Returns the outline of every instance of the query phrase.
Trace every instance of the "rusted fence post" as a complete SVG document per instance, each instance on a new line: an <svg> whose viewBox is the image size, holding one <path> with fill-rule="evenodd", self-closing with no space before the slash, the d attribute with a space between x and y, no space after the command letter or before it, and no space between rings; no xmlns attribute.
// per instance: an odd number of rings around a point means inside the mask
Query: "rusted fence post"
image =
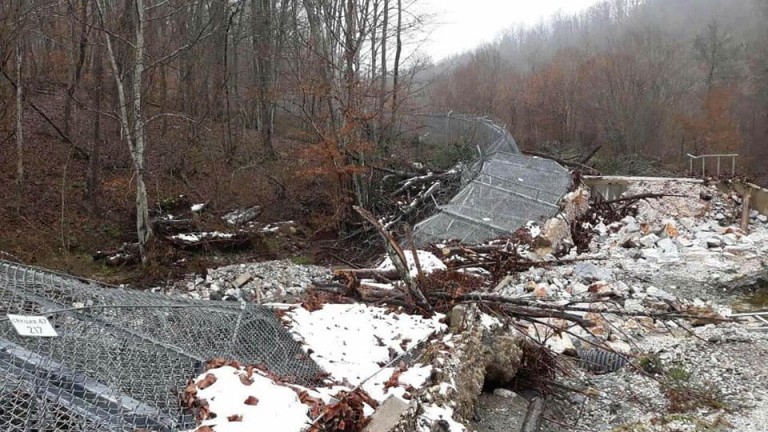
<svg viewBox="0 0 768 432"><path fill-rule="evenodd" d="M748 232L749 228L750 213L751 201L751 191L748 191L744 197L742 207L741 228L744 232Z"/></svg>

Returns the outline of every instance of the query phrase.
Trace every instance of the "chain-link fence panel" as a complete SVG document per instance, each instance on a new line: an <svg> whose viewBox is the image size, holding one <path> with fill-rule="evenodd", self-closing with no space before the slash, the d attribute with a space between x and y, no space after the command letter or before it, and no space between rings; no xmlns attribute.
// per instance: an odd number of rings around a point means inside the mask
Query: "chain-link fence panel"
<svg viewBox="0 0 768 432"><path fill-rule="evenodd" d="M401 129L406 134L415 135L420 143L428 145L438 145L443 147L460 146L473 150L478 158L482 159L483 157L499 151L514 153L520 153L516 143L505 128L486 118L447 113L448 114L430 114L418 115L406 118L401 125Z"/></svg>
<svg viewBox="0 0 768 432"><path fill-rule="evenodd" d="M511 233L530 221L540 221L555 214L559 208L559 203L571 184L570 173L554 161L520 154L517 145L506 129L484 118L460 117L448 115L424 116L428 125L421 139L443 140L447 143L453 143L458 136L468 146L477 148L479 157L464 172L464 186L450 202L439 207L439 212L416 225L413 237L418 245L447 240L457 240L467 243L479 243L487 239Z"/></svg>
<svg viewBox="0 0 768 432"><path fill-rule="evenodd" d="M321 371L286 330L272 309L257 305L182 299L162 294L103 286L31 267L0 261L0 431L135 431L144 429L155 431L175 431L195 427L193 415L181 407L179 398L188 380L203 372L207 360L220 357L239 361L244 364L259 364L290 382L307 383L315 379ZM6 314L48 318L58 337L20 337Z"/></svg>

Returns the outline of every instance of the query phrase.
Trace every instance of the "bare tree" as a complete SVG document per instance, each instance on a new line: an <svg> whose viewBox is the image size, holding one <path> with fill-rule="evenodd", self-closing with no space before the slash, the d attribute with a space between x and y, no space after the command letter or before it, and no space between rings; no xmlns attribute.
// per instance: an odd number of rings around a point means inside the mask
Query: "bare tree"
<svg viewBox="0 0 768 432"><path fill-rule="evenodd" d="M71 69L64 109L64 136L71 137L70 131L72 120L72 104L77 87L80 82L86 57L86 53L90 28L88 25L88 0L81 0L79 5L80 11L80 15L78 19L73 21L71 36L72 51L77 53L77 57ZM70 13L74 17L76 13L74 9L75 5L70 3ZM77 35L77 26L73 23L79 23L79 35Z"/></svg>
<svg viewBox="0 0 768 432"><path fill-rule="evenodd" d="M118 97L118 115L122 137L127 142L133 164L136 184L136 221L137 235L142 261L146 263L147 259L147 244L152 233L149 221L148 200L145 179L146 124L143 108L143 94L142 81L145 70L145 9L144 0L132 0L132 14L135 18L134 31L130 43L133 53L130 67L120 68L113 44L113 39L117 39L113 33L105 30L104 34L108 59L112 70ZM101 27L107 29L107 24L106 14L108 10L105 0L96 0Z"/></svg>
<svg viewBox="0 0 768 432"><path fill-rule="evenodd" d="M96 45L94 53L95 58L93 75L95 84L93 88L94 100L94 106L93 132L89 154L88 165L88 169L86 177L86 195L91 203L92 210L98 213L98 197L99 179L100 153L102 137L102 129L101 125L104 76L104 68L101 59L101 54L103 50L100 45Z"/></svg>
<svg viewBox="0 0 768 432"><path fill-rule="evenodd" d="M397 16L396 39L396 48L393 73L392 105L391 112L392 110L392 120L394 123L398 107L398 96L400 81L400 65L402 50L402 12L403 14L402 0L397 0Z"/></svg>
<svg viewBox="0 0 768 432"><path fill-rule="evenodd" d="M22 73L23 45L23 40L20 30L17 35L15 51L16 89L16 125L15 132L17 151L16 191L17 192L16 203L16 208L17 214L21 210L23 194L24 172L24 151L23 128L23 77ZM20 18L23 5L23 0L19 0L18 5L18 15Z"/></svg>
<svg viewBox="0 0 768 432"><path fill-rule="evenodd" d="M268 158L274 158L276 154L272 141L274 130L275 98L275 90L282 48L285 41L285 27L287 23L289 8L289 0L252 0L252 35L254 46L255 71L257 84L259 126L263 148Z"/></svg>
<svg viewBox="0 0 768 432"><path fill-rule="evenodd" d="M381 68L378 99L378 141L380 145L383 140L385 135L385 125L387 124L385 118L385 107L387 91L387 63L388 65L387 54L388 26L389 20L389 0L384 0L383 9L383 13L381 33Z"/></svg>
<svg viewBox="0 0 768 432"><path fill-rule="evenodd" d="M694 41L694 46L698 60L705 66L705 81L708 91L711 91L713 86L718 82L729 78L734 72L734 64L738 54L738 47L731 36L723 31L717 21L713 19L702 32L697 35Z"/></svg>

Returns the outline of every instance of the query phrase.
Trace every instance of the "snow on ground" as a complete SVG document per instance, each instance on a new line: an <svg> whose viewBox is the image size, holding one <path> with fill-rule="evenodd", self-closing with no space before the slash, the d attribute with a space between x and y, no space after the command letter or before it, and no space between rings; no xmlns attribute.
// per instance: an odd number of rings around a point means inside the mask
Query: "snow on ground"
<svg viewBox="0 0 768 432"><path fill-rule="evenodd" d="M290 321L290 331L303 343L311 358L337 381L346 381L353 385L358 385L363 379L380 370L382 365L407 351L437 332L443 332L447 327L439 321L444 317L438 314L430 319L404 314L396 314L386 309L360 304L328 304L319 310L310 312L302 308L296 308L287 313L287 317ZM390 377L383 373L374 378L374 382L384 382Z"/></svg>
<svg viewBox="0 0 768 432"><path fill-rule="evenodd" d="M418 364L401 373L398 378L399 386L385 388L386 381L399 369L395 367L382 368L381 372L369 381L363 384L362 387L370 396L378 401L384 401L390 396L395 396L401 399L405 399L405 395L409 386L418 389L424 386L432 371L432 367Z"/></svg>
<svg viewBox="0 0 768 432"><path fill-rule="evenodd" d="M261 233L266 234L277 233L281 228L286 227L295 227L296 223L292 220L285 221L281 221L267 224L259 230Z"/></svg>
<svg viewBox="0 0 768 432"><path fill-rule="evenodd" d="M442 425L448 428L442 427L439 430L447 432L463 432L467 429L460 423L456 422L453 418L453 409L446 407L441 407L434 405L426 405L423 412L420 417L418 425L419 429L419 432L433 432L435 423L442 421Z"/></svg>
<svg viewBox="0 0 768 432"><path fill-rule="evenodd" d="M171 239L192 243L204 240L211 239L230 239L235 235L231 233L213 232L199 232L197 233L183 233L175 235L168 237Z"/></svg>
<svg viewBox="0 0 768 432"><path fill-rule="evenodd" d="M289 387L279 384L255 370L249 380L244 371L227 365L211 370L200 376L195 382L199 384L210 375L215 376L215 382L208 387L198 391L197 397L207 401L210 412L217 414L214 419L205 420L201 426L214 427L216 432L251 432L257 430L267 430L273 432L300 432L309 422L308 407L300 401L296 392Z"/></svg>
<svg viewBox="0 0 768 432"><path fill-rule="evenodd" d="M245 370L225 366L205 372L194 381L198 383L210 380L208 374L215 376L215 381L197 393L197 398L207 400L210 411L217 417L203 422L201 426L212 426L216 432L234 432L260 430L279 432L300 432L314 420L309 415L309 407L299 400L296 392L305 391L312 397L328 402L341 390L350 391L358 385L379 403L391 396L407 399L406 394L425 385L432 372L432 367L419 364L408 367L401 363L397 357L434 335L446 331L446 325L440 322L445 316L438 314L428 319L361 304L326 304L321 310L310 311L297 307L286 312L284 319L292 334L300 341L313 360L330 375L323 386L312 389L273 381L256 369L249 381ZM364 411L366 415L373 414L373 409L366 405ZM381 367L396 359L390 367ZM395 373L399 374L396 380L391 380ZM459 432L464 429L451 429Z"/></svg>
<svg viewBox="0 0 768 432"><path fill-rule="evenodd" d="M421 269L426 275L436 270L445 270L447 267L440 259L431 253L426 251L418 250L417 255ZM417 269L413 257L413 253L410 251L403 251L407 262L410 275L414 277L417 276ZM394 271L395 267L390 258L386 257L378 267L378 270L385 271Z"/></svg>

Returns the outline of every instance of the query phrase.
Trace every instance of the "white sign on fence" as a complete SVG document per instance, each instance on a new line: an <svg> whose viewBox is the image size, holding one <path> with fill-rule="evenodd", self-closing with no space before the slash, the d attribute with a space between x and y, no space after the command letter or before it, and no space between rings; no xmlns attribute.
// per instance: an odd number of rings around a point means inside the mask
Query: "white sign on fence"
<svg viewBox="0 0 768 432"><path fill-rule="evenodd" d="M47 318L42 316L36 316L16 315L8 314L7 316L17 332L20 336L33 337L57 337L58 335L53 327Z"/></svg>

